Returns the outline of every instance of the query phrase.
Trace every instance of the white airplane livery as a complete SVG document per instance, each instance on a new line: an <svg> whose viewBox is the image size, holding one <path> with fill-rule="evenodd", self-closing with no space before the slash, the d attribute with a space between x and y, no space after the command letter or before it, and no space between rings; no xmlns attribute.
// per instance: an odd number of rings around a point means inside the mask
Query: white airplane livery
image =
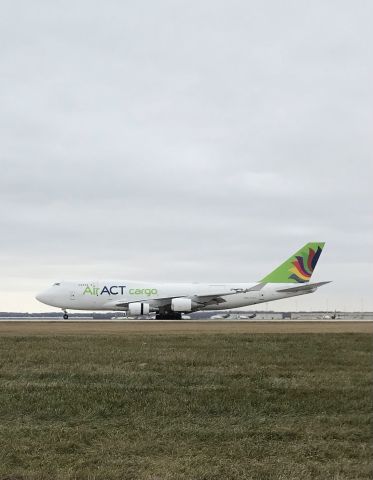
<svg viewBox="0 0 373 480"><path fill-rule="evenodd" d="M312 293L319 287L329 282L310 283L311 277L324 246L324 242L312 242L307 244L277 268L257 282L247 283L218 283L214 284L188 283L183 284L168 283L143 282L126 280L82 281L62 281L54 283L51 287L37 295L36 299L45 304L63 309L63 318L68 319L68 310L126 311L129 316L137 316L155 313L157 319L182 319L182 314L204 310L223 310L237 308Z"/></svg>

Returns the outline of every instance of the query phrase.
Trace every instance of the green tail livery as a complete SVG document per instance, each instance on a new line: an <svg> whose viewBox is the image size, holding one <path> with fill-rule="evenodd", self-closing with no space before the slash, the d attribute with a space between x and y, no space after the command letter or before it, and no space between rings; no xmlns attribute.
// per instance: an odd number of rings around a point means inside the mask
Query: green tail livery
<svg viewBox="0 0 373 480"><path fill-rule="evenodd" d="M309 281L315 268L323 249L325 242L312 242L306 244L292 256L272 272L266 276L261 281L261 283L305 283Z"/></svg>

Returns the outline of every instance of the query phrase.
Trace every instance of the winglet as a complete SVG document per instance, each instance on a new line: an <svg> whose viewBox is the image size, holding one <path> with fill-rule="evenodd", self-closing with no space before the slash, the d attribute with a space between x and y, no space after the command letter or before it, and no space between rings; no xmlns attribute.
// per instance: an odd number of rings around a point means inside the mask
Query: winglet
<svg viewBox="0 0 373 480"><path fill-rule="evenodd" d="M262 283L304 283L309 282L323 249L325 242L310 242L305 245L291 257L273 271L259 281Z"/></svg>

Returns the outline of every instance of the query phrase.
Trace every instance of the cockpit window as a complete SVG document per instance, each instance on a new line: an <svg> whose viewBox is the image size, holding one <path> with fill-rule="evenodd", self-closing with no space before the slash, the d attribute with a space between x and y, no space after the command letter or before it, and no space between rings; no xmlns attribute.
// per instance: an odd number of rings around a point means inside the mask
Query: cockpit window
<svg viewBox="0 0 373 480"><path fill-rule="evenodd" d="M58 282L56 283L54 283L53 286L60 286L60 283Z"/></svg>

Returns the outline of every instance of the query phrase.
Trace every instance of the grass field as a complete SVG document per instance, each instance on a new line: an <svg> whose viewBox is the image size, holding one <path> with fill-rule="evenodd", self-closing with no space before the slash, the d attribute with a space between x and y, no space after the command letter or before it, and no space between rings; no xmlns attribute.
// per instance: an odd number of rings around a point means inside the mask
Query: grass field
<svg viewBox="0 0 373 480"><path fill-rule="evenodd" d="M7 335L115 335L141 334L156 335L162 334L173 335L186 334L190 335L211 334L227 334L278 333L282 334L293 333L369 333L373 334L373 322L346 321L342 322L315 321L309 322L285 321L243 321L238 322L230 320L224 321L160 321L149 320L145 321L121 321L117 322L107 321L92 321L84 322L74 321L70 322L62 321L53 322L43 321L32 322L28 321L0 321L0 336Z"/></svg>
<svg viewBox="0 0 373 480"><path fill-rule="evenodd" d="M0 336L0 416L0 479L87 479L95 480L144 479L150 480L173 479L203 480L216 479L300 479L372 479L371 447L372 379L372 336L364 333L340 334L287 334L113 335Z"/></svg>

